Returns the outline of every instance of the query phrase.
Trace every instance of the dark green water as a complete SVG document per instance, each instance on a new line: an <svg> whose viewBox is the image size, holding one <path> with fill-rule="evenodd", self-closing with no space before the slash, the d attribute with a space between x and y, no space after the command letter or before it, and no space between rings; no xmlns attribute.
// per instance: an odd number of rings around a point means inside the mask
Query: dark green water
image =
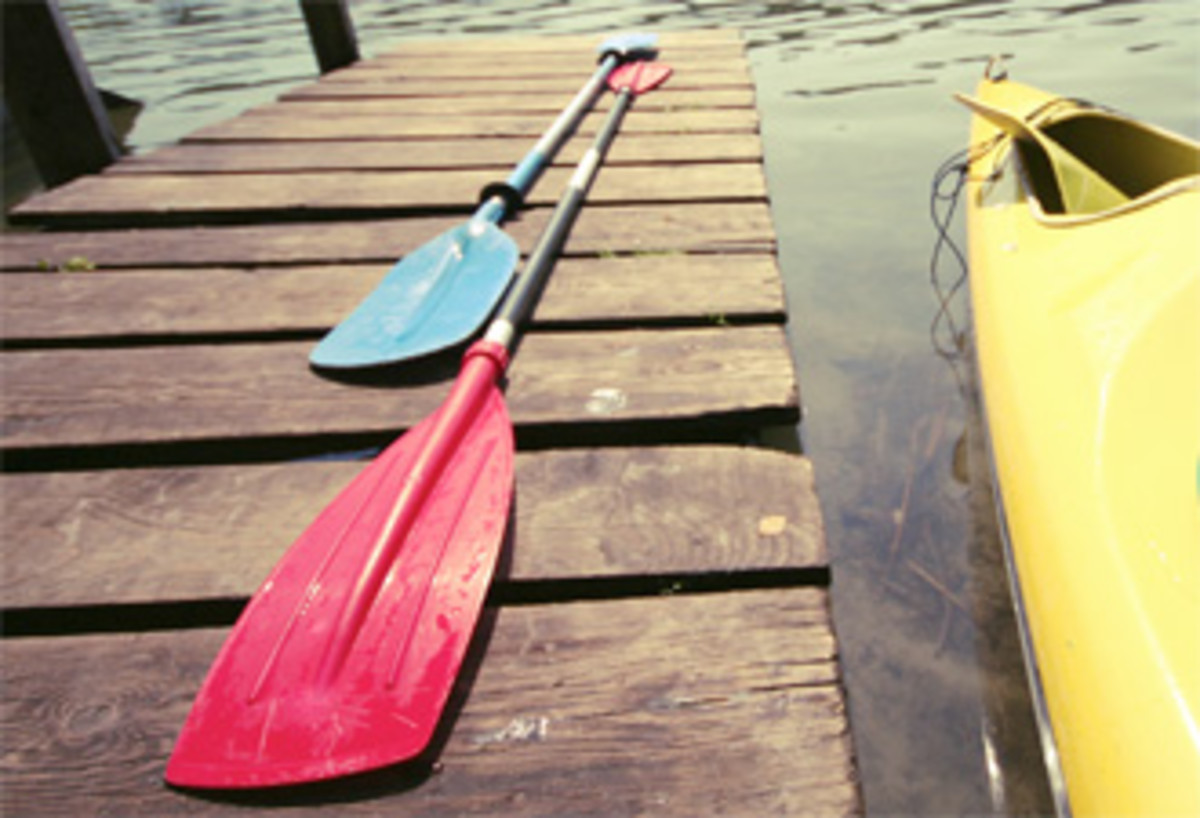
<svg viewBox="0 0 1200 818"><path fill-rule="evenodd" d="M805 413L800 436L815 463L835 568L834 602L866 805L872 815L968 815L1049 813L1050 809L1000 557L969 369L935 355L928 330L936 308L927 273L935 234L928 217L931 176L942 160L966 143L967 116L949 96L973 88L989 55L1004 54L1013 78L1060 93L1091 99L1183 133L1200 134L1200 6L1190 0L910 2L733 2L617 0L561 2L392 2L364 0L350 4L365 56L399 47L405 38L736 27L745 33L757 88L769 180ZM270 99L288 86L313 78L315 65L295 0L61 0L99 85L146 103L128 139L135 150L147 150Z"/></svg>

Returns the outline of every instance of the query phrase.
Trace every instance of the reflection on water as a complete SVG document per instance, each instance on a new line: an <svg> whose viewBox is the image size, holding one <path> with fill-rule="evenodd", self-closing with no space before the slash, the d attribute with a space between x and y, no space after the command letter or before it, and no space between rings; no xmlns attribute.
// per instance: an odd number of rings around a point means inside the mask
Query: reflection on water
<svg viewBox="0 0 1200 818"><path fill-rule="evenodd" d="M971 90L990 55L1006 54L1014 79L1101 102L1173 129L1195 134L1200 85L1198 7L1190 0L1055 3L1028 0L828 2L711 2L707 0L503 0L499 2L357 0L351 8L364 56L391 50L407 38L471 34L571 32L735 26L746 32L757 87L769 180L806 414L800 433L816 465L835 568L834 600L866 801L871 814L1024 814L1050 811L996 534L973 375L962 361L948 363L935 354L927 332L936 306L926 274L935 233L928 219L929 186L934 169L966 141L967 115L948 100L953 91ZM61 0L100 85L147 103L129 139L135 149L146 150L275 96L283 87L311 78L316 70L295 0Z"/></svg>

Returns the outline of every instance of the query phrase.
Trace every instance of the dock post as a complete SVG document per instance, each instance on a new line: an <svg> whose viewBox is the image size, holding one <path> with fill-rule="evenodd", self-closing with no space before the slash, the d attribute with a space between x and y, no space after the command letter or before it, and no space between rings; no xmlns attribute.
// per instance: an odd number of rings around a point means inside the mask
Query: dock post
<svg viewBox="0 0 1200 818"><path fill-rule="evenodd" d="M359 60L359 54L354 27L345 0L299 0L315 54L322 74L344 67Z"/></svg>
<svg viewBox="0 0 1200 818"><path fill-rule="evenodd" d="M5 2L3 10L4 92L10 114L22 136L44 183L50 188L82 175L99 171L116 160L121 152L118 140L77 44L56 0L24 0L16 3Z"/></svg>

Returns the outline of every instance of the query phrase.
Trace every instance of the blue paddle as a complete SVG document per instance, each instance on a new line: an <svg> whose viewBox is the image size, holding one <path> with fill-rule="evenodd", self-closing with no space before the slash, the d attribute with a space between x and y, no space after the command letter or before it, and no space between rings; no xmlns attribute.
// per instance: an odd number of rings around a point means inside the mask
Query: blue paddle
<svg viewBox="0 0 1200 818"><path fill-rule="evenodd" d="M462 343L482 326L507 288L520 257L516 243L497 225L515 210L599 96L611 72L624 61L653 57L658 37L646 34L627 34L608 39L597 48L602 58L594 74L504 182L485 187L481 204L468 221L446 231L399 261L377 286L309 355L313 366L328 369L350 369L372 367L420 357Z"/></svg>

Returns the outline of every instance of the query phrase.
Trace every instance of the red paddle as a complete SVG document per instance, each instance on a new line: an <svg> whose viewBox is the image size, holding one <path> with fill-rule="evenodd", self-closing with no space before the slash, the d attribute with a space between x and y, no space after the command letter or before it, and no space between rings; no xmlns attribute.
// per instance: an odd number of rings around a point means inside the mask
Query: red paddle
<svg viewBox="0 0 1200 818"><path fill-rule="evenodd" d="M654 63L633 63L615 70L608 82L620 95L595 141L578 166L547 227L483 339L470 348L449 397L437 411L385 450L319 515L276 566L235 625L198 695L165 772L170 784L201 788L249 788L304 783L365 771L414 758L426 748L456 678L487 592L508 521L512 490L514 446L512 425L498 383L506 368L516 332L532 310L632 98L666 81L671 69Z"/></svg>

